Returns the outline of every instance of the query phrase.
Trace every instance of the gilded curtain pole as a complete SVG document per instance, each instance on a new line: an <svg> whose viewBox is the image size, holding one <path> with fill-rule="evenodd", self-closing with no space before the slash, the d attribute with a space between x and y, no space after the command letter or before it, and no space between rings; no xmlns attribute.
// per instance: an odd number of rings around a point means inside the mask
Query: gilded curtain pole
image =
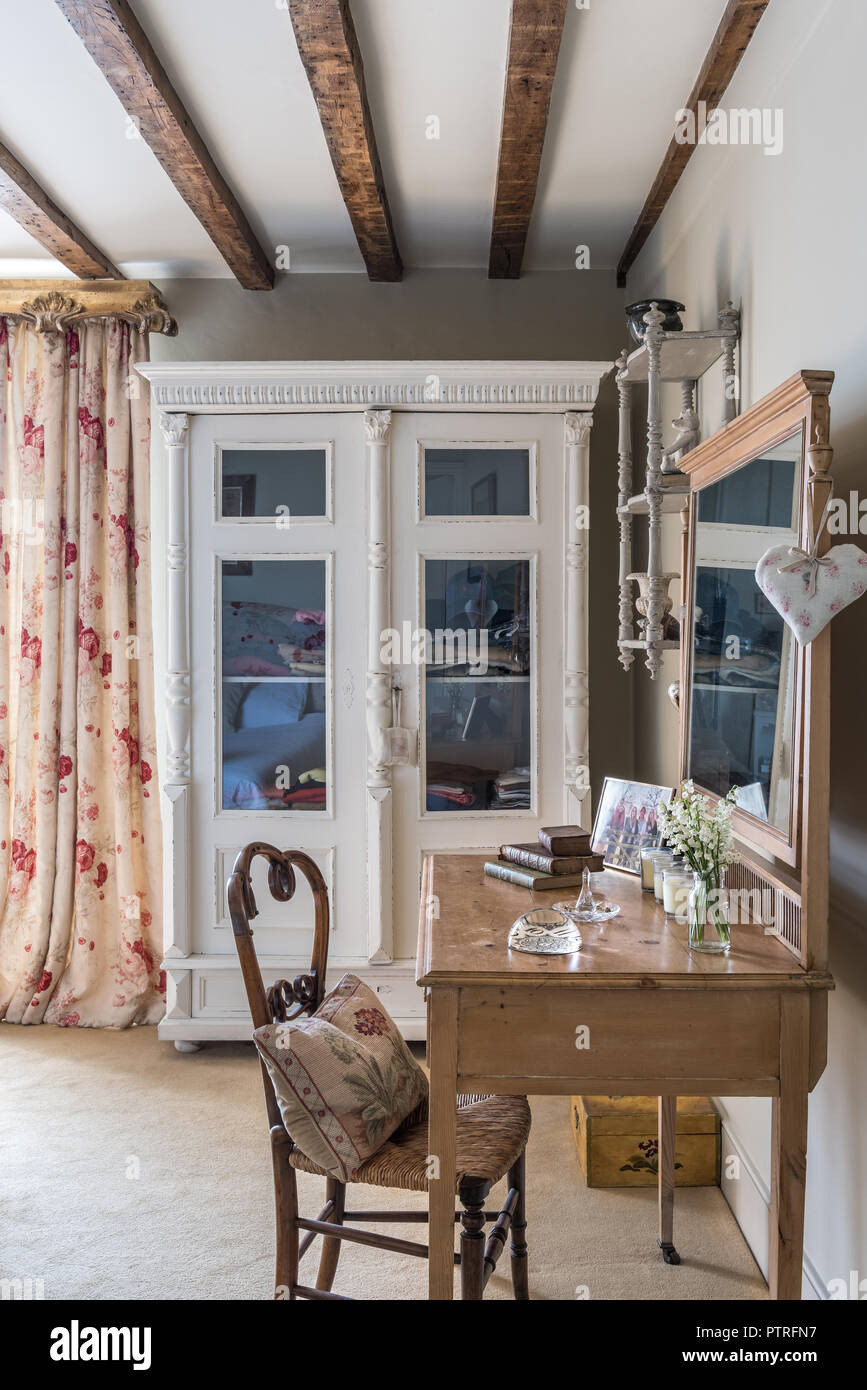
<svg viewBox="0 0 867 1390"><path fill-rule="evenodd" d="M70 327L100 318L115 316L131 324L141 332L156 332L171 336L177 334L177 324L170 314L158 290L147 280L10 280L0 281L0 316L17 317L34 325L38 331L50 333L64 332Z"/></svg>

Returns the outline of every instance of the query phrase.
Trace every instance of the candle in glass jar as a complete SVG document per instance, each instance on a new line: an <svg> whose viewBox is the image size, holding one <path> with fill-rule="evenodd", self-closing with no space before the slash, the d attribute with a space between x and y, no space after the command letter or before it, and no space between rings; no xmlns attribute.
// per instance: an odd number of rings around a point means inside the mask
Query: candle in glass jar
<svg viewBox="0 0 867 1390"><path fill-rule="evenodd" d="M663 902L663 875L665 870L670 868L673 856L668 852L658 852L653 861L654 867L654 894L657 901Z"/></svg>
<svg viewBox="0 0 867 1390"><path fill-rule="evenodd" d="M692 887L693 880L691 874L685 874L681 868L669 868L664 870L663 877L663 905L666 915L685 920L687 899Z"/></svg>
<svg viewBox="0 0 867 1390"><path fill-rule="evenodd" d="M648 892L653 892L654 888L654 860L659 851L655 849L641 849L640 854L642 889Z"/></svg>

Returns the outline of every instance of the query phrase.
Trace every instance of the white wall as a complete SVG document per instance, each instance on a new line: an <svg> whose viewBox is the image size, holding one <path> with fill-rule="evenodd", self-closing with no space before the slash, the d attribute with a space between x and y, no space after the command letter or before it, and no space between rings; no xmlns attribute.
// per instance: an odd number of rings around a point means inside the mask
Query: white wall
<svg viewBox="0 0 867 1390"><path fill-rule="evenodd" d="M698 147L664 215L629 277L628 299L656 294L679 299L689 307L685 327L708 327L726 297L740 303L743 311L742 404L748 406L800 368L834 369L837 375L831 398L837 492L867 494L867 291L864 254L867 243L867 156L863 104L867 42L867 4L862 0L777 0L768 8L722 105L728 107L783 108L784 151L772 158L757 148ZM829 1065L810 1101L806 1246L808 1270L821 1286L854 1270L867 1277L867 748L864 689L867 607L858 602L835 620L833 632L831 890L831 964L838 986L831 998ZM652 689L645 672L636 675L636 772L657 781L676 775L676 730L664 693L674 671ZM727 1127L765 1186L769 1174L769 1101L730 1098L721 1102Z"/></svg>

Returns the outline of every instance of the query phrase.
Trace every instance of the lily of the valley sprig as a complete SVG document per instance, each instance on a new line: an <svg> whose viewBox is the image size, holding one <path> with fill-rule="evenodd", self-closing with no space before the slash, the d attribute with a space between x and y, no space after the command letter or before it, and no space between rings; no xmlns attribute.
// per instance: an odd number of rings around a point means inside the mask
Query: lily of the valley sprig
<svg viewBox="0 0 867 1390"><path fill-rule="evenodd" d="M727 795L714 803L706 796L696 791L691 779L683 783L678 797L669 804L660 801L658 810L660 826L664 840L676 854L680 854L692 870L703 877L717 879L724 868L738 860L739 856L734 847L731 825L731 812L736 799L736 789L732 788Z"/></svg>

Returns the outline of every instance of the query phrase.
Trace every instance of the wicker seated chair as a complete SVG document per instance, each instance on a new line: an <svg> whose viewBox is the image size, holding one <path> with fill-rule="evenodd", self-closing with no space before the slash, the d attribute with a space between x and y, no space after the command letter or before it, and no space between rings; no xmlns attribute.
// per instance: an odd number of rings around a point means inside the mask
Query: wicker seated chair
<svg viewBox="0 0 867 1390"><path fill-rule="evenodd" d="M316 1012L324 997L329 934L329 904L326 884L315 862L302 851L280 851L265 843L251 843L238 854L228 886L230 915L254 1028ZM529 1299L525 1231L525 1147L530 1127L530 1111L525 1097L458 1097L456 1189L462 1208L456 1215L462 1226L459 1256L462 1298L479 1300L509 1236L514 1298ZM353 1301L331 1292L342 1240L427 1258L428 1246L345 1225L350 1222L427 1222L428 1210L380 1211L346 1211L346 1185L328 1175L296 1147L284 1126L271 1081L263 1063L262 1068L270 1133L275 1190L277 1255L275 1297ZM279 980L266 993L252 939L250 920L258 914L251 883L251 865L258 855L268 861L268 887L276 901L289 902L296 890L295 869L302 871L312 891L316 907L311 971L292 981ZM358 1169L353 1182L422 1192L428 1189L429 1147L426 1102ZM326 1176L326 1203L316 1220L299 1216L295 1170ZM319 1234L324 1236L316 1287L299 1284L299 1260ZM491 1187L508 1173L509 1190L501 1212L489 1212L483 1207ZM484 1227L488 1221L494 1223L485 1241Z"/></svg>

